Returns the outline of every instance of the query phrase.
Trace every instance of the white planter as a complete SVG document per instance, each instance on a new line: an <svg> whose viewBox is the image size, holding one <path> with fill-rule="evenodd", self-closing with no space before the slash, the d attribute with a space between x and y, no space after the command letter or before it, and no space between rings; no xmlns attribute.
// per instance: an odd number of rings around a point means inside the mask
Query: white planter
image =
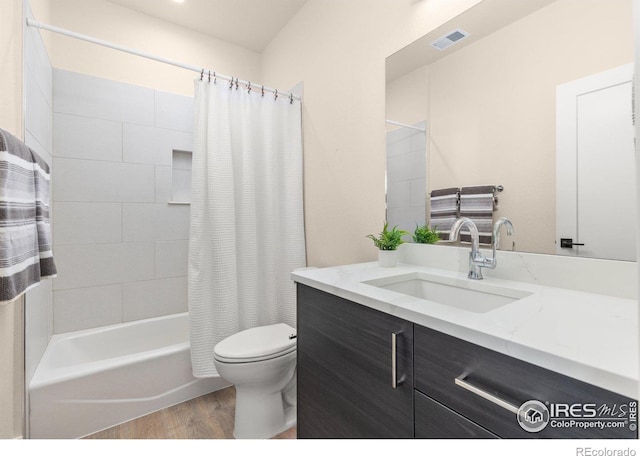
<svg viewBox="0 0 640 456"><path fill-rule="evenodd" d="M379 265L382 267L393 267L397 266L398 262L398 250L379 250L378 257Z"/></svg>

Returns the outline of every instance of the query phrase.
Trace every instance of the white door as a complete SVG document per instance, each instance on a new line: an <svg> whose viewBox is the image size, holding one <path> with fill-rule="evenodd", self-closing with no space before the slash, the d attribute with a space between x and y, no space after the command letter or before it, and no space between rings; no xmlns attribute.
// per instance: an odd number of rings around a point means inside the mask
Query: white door
<svg viewBox="0 0 640 456"><path fill-rule="evenodd" d="M636 260L637 207L636 186L636 164L632 115L632 86L633 68L631 64L558 86L557 91L557 175L556 188L557 208L556 250L558 254L632 261Z"/></svg>

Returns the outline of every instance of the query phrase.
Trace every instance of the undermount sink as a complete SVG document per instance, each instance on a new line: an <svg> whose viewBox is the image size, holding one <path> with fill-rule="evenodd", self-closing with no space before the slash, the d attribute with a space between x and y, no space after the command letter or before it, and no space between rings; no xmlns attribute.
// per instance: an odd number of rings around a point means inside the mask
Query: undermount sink
<svg viewBox="0 0 640 456"><path fill-rule="evenodd" d="M367 281L363 283L452 307L476 313L486 313L533 294L526 291L490 284L480 281L465 280L438 276L424 273L410 273L397 276Z"/></svg>

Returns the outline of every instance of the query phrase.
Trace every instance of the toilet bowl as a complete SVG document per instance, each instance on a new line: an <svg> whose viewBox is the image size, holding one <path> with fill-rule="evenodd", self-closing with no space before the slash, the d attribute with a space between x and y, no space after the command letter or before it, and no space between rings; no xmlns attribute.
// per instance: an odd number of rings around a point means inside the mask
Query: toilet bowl
<svg viewBox="0 0 640 456"><path fill-rule="evenodd" d="M295 329L285 324L278 324L253 328L235 334L218 343L214 348L214 363L220 376L234 385L236 389L236 400L234 437L239 439L260 438L270 438L294 426L296 422L296 346Z"/></svg>

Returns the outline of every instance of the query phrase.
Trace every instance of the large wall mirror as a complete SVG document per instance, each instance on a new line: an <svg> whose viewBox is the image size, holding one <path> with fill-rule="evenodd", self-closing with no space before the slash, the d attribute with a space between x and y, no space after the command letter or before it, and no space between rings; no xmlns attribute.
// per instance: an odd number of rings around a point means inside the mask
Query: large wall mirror
<svg viewBox="0 0 640 456"><path fill-rule="evenodd" d="M636 193L631 91L633 48L632 0L483 0L466 12L386 59L387 177L388 219L404 214L401 224L406 230L430 220L430 192L440 189L486 185L502 186L498 197L493 220L508 216L515 228L515 237L502 237L501 249L546 254L559 254L636 261ZM398 184L397 170L403 170L412 181ZM396 145L402 142L411 149L404 152ZM561 239L570 239L572 245L561 246ZM397 209L399 201L409 207Z"/></svg>

